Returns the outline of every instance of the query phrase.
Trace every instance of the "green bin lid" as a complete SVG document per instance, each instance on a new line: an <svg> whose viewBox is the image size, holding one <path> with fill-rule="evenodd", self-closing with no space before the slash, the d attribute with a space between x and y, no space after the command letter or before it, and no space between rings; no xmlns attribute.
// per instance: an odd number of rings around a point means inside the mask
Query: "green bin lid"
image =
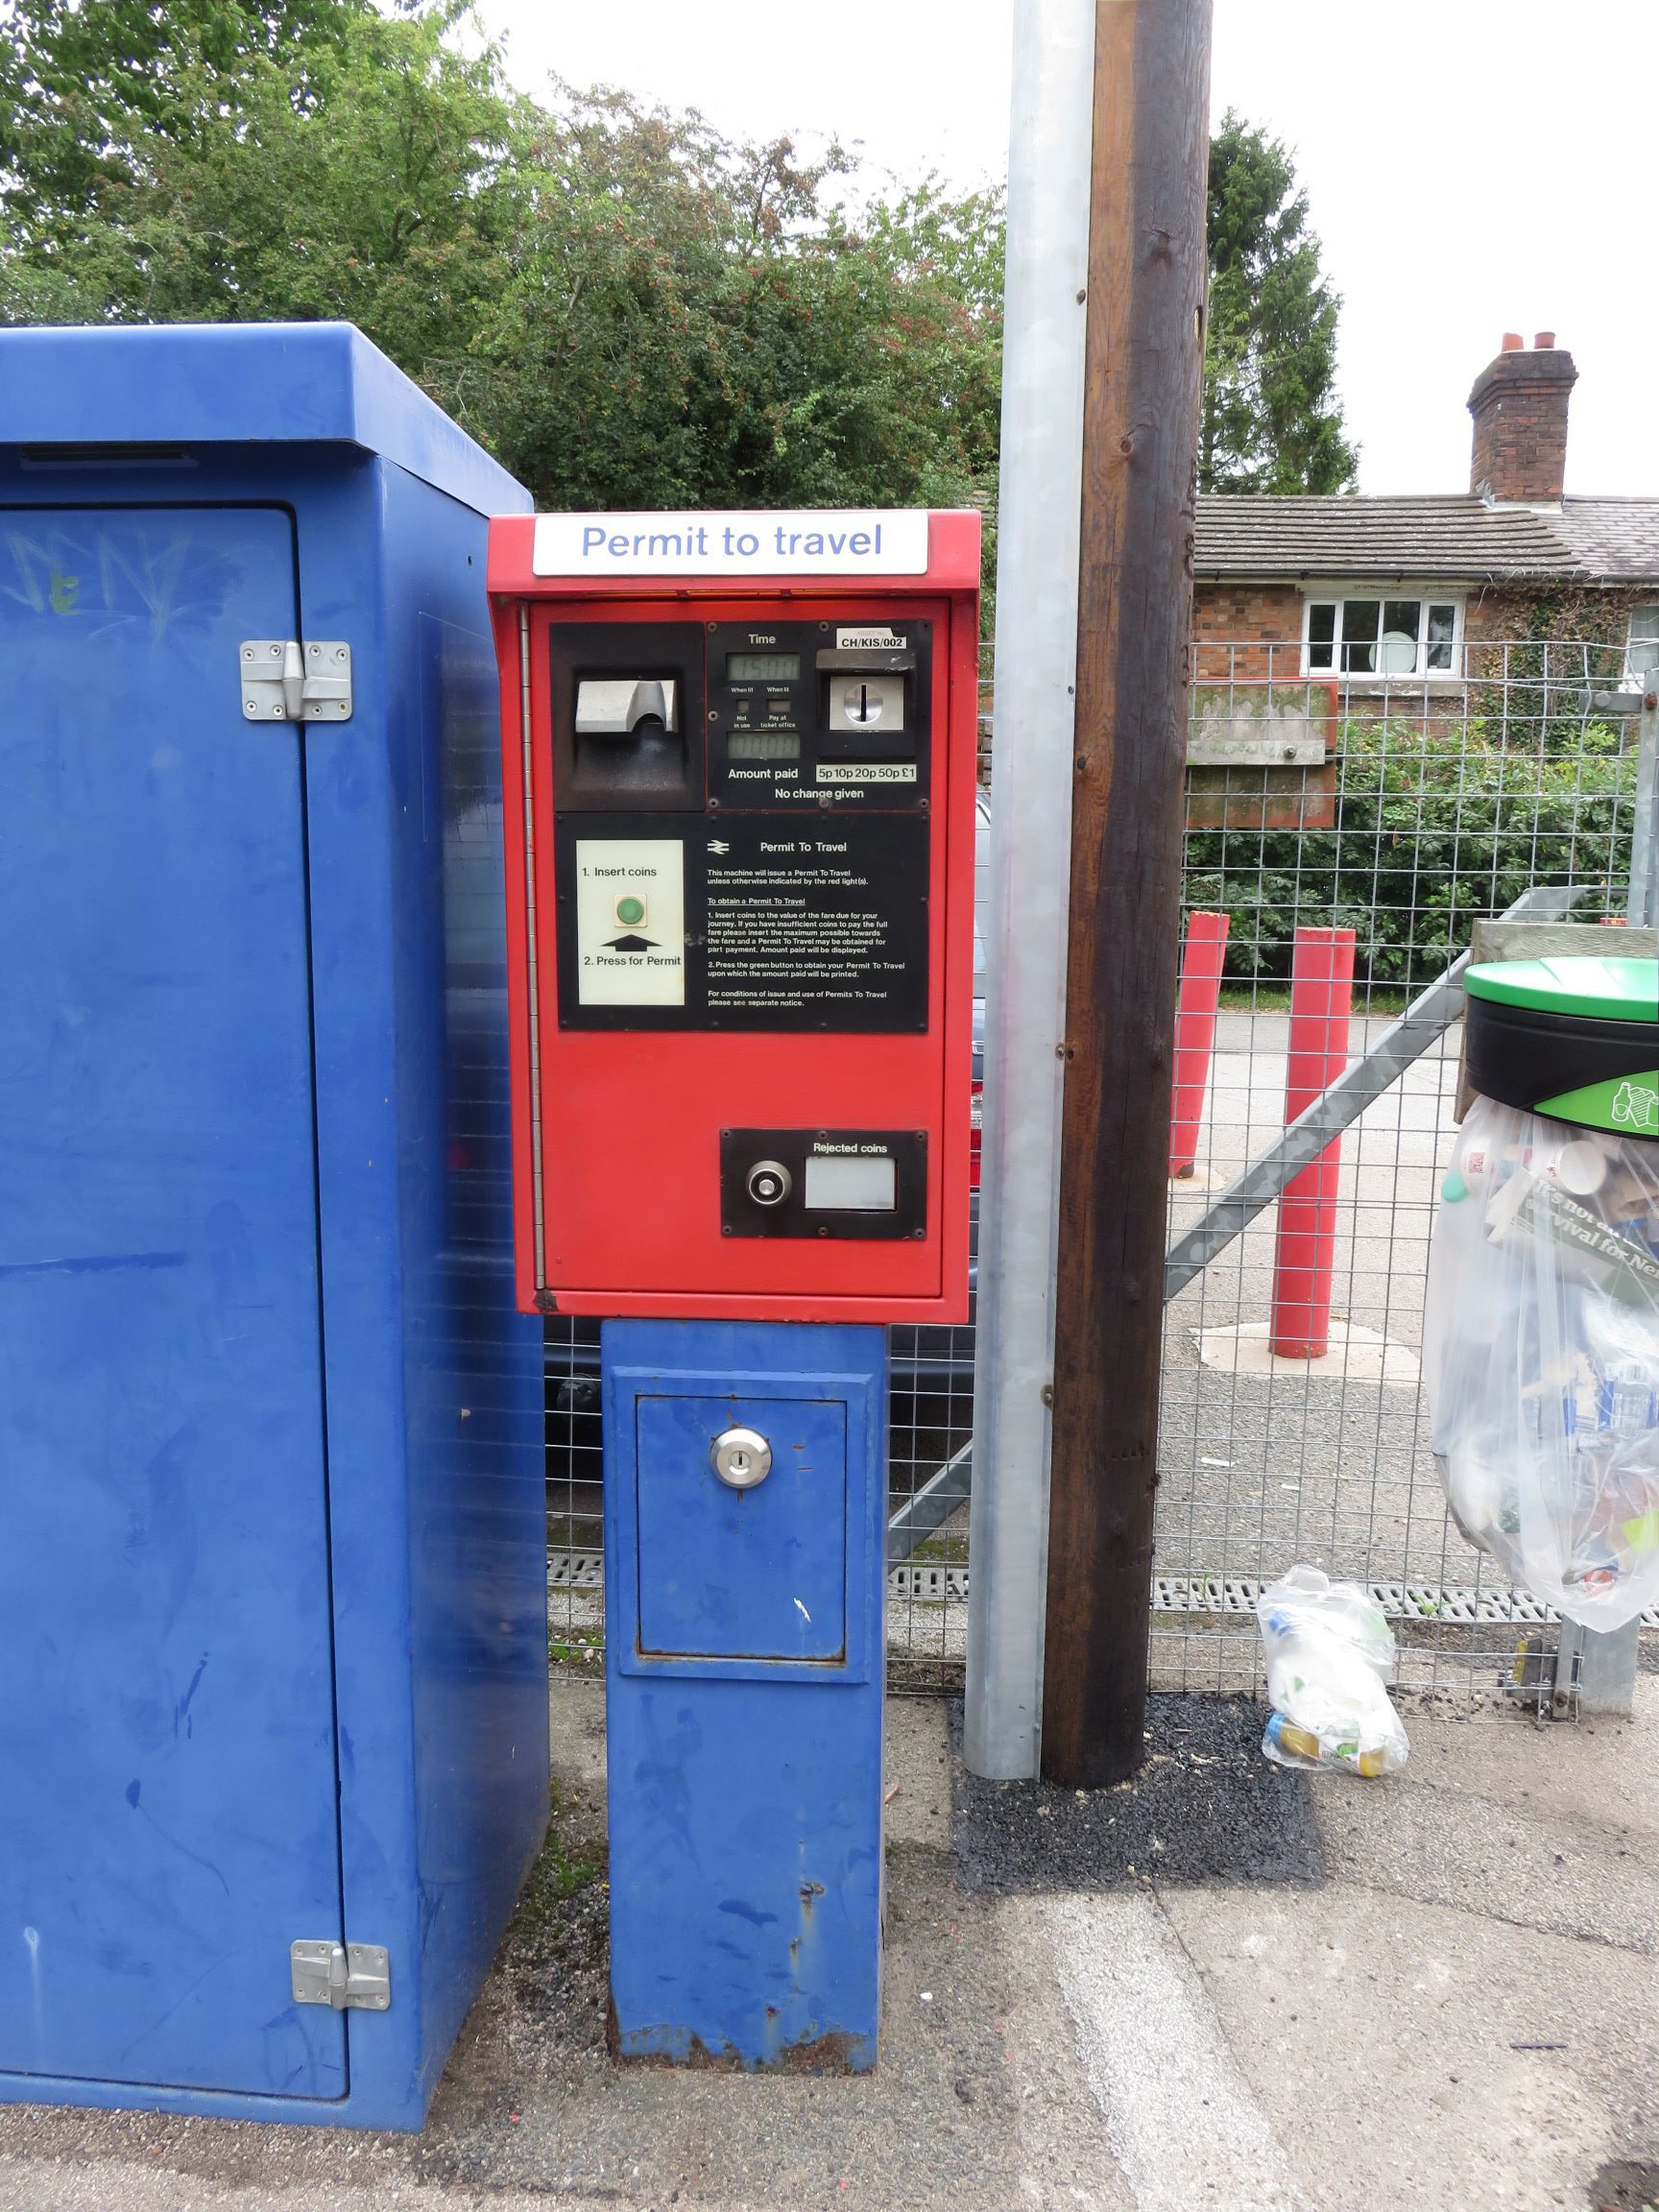
<svg viewBox="0 0 1659 2212"><path fill-rule="evenodd" d="M1498 962L1470 966L1464 976L1465 991L1474 998L1590 1020L1659 1023L1659 960L1634 957L1573 955Z"/></svg>

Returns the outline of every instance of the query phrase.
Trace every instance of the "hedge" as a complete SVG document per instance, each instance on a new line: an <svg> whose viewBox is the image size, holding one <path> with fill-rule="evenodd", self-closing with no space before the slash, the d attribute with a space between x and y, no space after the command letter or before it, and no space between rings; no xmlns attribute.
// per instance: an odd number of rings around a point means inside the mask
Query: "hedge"
<svg viewBox="0 0 1659 2212"><path fill-rule="evenodd" d="M1473 920L1500 913L1532 884L1587 884L1601 895L1583 903L1590 917L1621 903L1628 867L1635 779L1634 733L1590 724L1573 756L1505 750L1488 741L1482 722L1427 731L1407 725L1360 721L1346 724L1337 774L1334 827L1326 830L1191 830L1185 840L1186 906L1223 910L1231 917L1225 974L1240 980L1288 977L1296 926L1350 926L1357 934L1356 981L1422 989L1467 948Z"/></svg>

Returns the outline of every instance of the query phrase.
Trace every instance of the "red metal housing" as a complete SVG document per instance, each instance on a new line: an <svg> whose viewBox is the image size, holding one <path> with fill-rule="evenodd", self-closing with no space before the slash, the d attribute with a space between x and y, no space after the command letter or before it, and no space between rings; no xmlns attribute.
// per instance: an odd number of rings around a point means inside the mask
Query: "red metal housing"
<svg viewBox="0 0 1659 2212"><path fill-rule="evenodd" d="M501 677L517 1303L527 1311L857 1322L963 1321L968 1311L973 934L980 524L974 512L930 515L926 573L761 577L536 574L533 517L501 517L491 525L488 578ZM907 618L932 625L926 755L926 1026L902 1033L562 1027L557 930L572 893L555 870L554 651L562 626L655 623L884 625ZM721 1132L768 1129L899 1129L926 1138L926 1225L899 1239L733 1235L721 1219Z"/></svg>

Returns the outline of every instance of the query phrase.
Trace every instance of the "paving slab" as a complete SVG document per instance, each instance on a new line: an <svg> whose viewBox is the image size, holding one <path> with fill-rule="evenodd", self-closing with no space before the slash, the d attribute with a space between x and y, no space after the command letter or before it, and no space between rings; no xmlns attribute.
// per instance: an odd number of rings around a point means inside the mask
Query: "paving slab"
<svg viewBox="0 0 1659 2212"><path fill-rule="evenodd" d="M1018 2087L1022 2206L1078 2212L1144 2212L1121 2165L1108 2112L1087 2084L1079 2027L1060 1984L1053 1935L1046 1919L1047 1899L1014 1896L998 1900L994 1917L1004 1946L1010 1990L1009 2058Z"/></svg>
<svg viewBox="0 0 1659 2212"><path fill-rule="evenodd" d="M1266 2110L1237 2063L1214 2007L1155 1896L1096 1894L1046 1898L1041 1910L1059 1982L1075 2024L1080 2056L1139 2212L1187 2212L1208 2201L1230 2212L1288 2212L1304 2202Z"/></svg>
<svg viewBox="0 0 1659 2212"><path fill-rule="evenodd" d="M367 2211L364 2187L354 2178L274 2188L260 2183L228 2182L103 2158L51 2163L0 2158L0 2212L341 2212L341 2206ZM468 2193L444 2195L441 2212L548 2212L546 2195ZM432 2190L416 2182L372 2187L373 2212L438 2212ZM558 2212L616 2212L615 2200L561 2196ZM750 2208L732 2206L730 2212L750 2212Z"/></svg>
<svg viewBox="0 0 1659 2212"><path fill-rule="evenodd" d="M602 1796L606 1780L605 1686L601 1672L560 1668L551 1674L549 1688L550 1767L559 1788Z"/></svg>
<svg viewBox="0 0 1659 2212"><path fill-rule="evenodd" d="M885 1835L890 1847L916 1845L939 1851L950 1850L951 1838L951 1753L949 1705L940 1696L888 1695L885 1714L884 1797Z"/></svg>
<svg viewBox="0 0 1659 2212"><path fill-rule="evenodd" d="M1333 1883L1320 1892L1286 1897L1209 1890L1166 1891L1159 1901L1210 1997L1236 2063L1266 2111L1306 2202L1336 2212L1549 2212L1556 2205L1582 2212L1592 2174L1603 2160L1651 2149L1659 2124L1659 2091L1652 2056L1659 2031L1659 1983L1645 1957L1440 1906Z"/></svg>
<svg viewBox="0 0 1659 2212"><path fill-rule="evenodd" d="M1454 1788L1523 1811L1551 1811L1591 1820L1607 1833L1659 1837L1659 1673L1638 1674L1632 1718L1560 1724L1521 1713L1497 1715L1476 1724L1407 1715L1412 1753L1408 1776L1417 1785Z"/></svg>
<svg viewBox="0 0 1659 2212"><path fill-rule="evenodd" d="M1340 1774L1315 1776L1310 1784L1331 1877L1620 1950L1659 1956L1659 1848L1651 1829L1628 1817L1613 1757L1596 1757L1599 1745L1575 1743L1572 1729L1496 1721L1488 1725L1417 1724L1410 1767L1380 1787L1362 1786ZM1642 1800L1651 1792L1651 1736L1630 1727L1608 1749L1622 1752L1629 1797Z"/></svg>

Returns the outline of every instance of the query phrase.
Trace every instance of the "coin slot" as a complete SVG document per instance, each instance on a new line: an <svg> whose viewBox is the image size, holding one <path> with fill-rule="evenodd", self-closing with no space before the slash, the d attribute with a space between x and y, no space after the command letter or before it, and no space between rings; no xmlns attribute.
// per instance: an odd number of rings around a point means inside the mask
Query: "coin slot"
<svg viewBox="0 0 1659 2212"><path fill-rule="evenodd" d="M885 735L902 732L905 724L905 678L902 675L886 675L860 670L830 677L828 728L831 731L872 735L878 731Z"/></svg>

